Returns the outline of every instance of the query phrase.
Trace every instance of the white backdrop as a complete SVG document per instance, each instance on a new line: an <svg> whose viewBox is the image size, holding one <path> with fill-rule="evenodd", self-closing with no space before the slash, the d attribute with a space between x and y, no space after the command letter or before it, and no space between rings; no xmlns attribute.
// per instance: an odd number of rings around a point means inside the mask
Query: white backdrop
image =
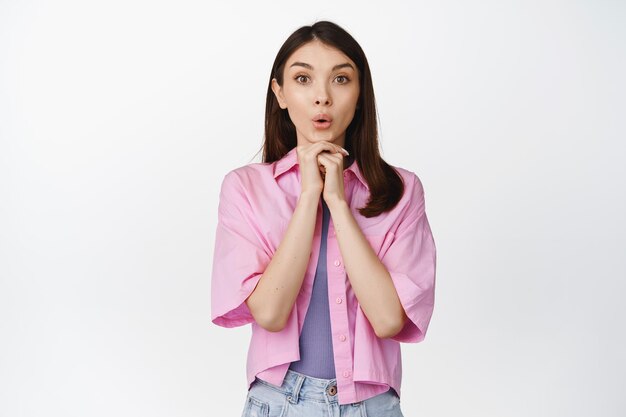
<svg viewBox="0 0 626 417"><path fill-rule="evenodd" d="M327 18L345 27L363 46L370 63L380 115L382 153L387 162L416 172L425 186L427 211L439 253L435 310L425 342L403 345L402 405L405 416L604 416L624 416L626 248L626 155L624 143L626 128L626 3L615 1L452 1L368 4L355 1L236 3L228 6L199 1L0 1L0 417L87 416L240 416L246 395L245 364L250 328L224 329L210 324L210 278L219 187L226 171L260 159L265 96L271 65L282 42L298 27Z"/></svg>

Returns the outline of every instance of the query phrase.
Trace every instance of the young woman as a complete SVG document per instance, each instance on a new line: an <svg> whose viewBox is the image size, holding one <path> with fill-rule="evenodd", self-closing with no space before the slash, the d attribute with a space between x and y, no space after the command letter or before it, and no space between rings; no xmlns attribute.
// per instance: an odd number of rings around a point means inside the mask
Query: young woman
<svg viewBox="0 0 626 417"><path fill-rule="evenodd" d="M334 23L322 21L296 30L282 45L273 64L267 94L263 161L236 168L225 175L221 187L212 276L212 323L225 327L253 325L247 364L248 393L242 416L371 416L401 416L400 395L402 373L400 343L417 343L424 339L434 308L436 249L425 211L424 189L415 172L387 164L379 155L375 101L370 71L364 52L352 36Z"/></svg>

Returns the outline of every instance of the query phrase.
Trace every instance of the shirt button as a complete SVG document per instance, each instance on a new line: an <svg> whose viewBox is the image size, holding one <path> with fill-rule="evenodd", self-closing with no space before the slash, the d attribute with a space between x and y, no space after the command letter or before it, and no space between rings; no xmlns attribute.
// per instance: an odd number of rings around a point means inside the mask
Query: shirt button
<svg viewBox="0 0 626 417"><path fill-rule="evenodd" d="M337 297L336 299L336 303L338 304L342 303L342 299L341 297Z"/></svg>
<svg viewBox="0 0 626 417"><path fill-rule="evenodd" d="M350 371L347 371L347 370L343 372L343 376L347 378L350 376Z"/></svg>
<svg viewBox="0 0 626 417"><path fill-rule="evenodd" d="M342 334L343 335L339 335L341 336L339 337L341 341L345 341L346 340L346 336Z"/></svg>
<svg viewBox="0 0 626 417"><path fill-rule="evenodd" d="M340 259L339 261L338 259L334 261L334 265L338 267L339 266L341 265Z"/></svg>

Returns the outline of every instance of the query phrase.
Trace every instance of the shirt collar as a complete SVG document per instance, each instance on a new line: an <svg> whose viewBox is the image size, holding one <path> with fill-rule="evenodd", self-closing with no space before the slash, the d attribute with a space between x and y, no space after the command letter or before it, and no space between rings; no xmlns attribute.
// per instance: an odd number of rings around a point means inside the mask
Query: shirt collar
<svg viewBox="0 0 626 417"><path fill-rule="evenodd" d="M282 174L286 172L292 168L296 165L299 165L297 155L297 151L295 147L286 154L279 160L275 162L274 171L274 178L276 178ZM344 171L351 171L354 175L366 188L369 192L369 187L355 159Z"/></svg>

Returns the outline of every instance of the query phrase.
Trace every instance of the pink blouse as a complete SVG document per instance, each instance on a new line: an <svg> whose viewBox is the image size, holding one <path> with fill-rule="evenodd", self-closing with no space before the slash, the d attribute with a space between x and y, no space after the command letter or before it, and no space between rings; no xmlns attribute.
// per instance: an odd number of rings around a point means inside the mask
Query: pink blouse
<svg viewBox="0 0 626 417"><path fill-rule="evenodd" d="M327 253L328 291L339 404L345 404L362 401L392 388L401 396L402 368L400 342L415 343L423 341L434 309L436 262L436 247L426 214L423 185L415 173L402 168L395 167L405 183L405 193L397 205L390 211L373 218L363 217L356 209L365 205L369 196L369 189L356 161L344 170L345 197L361 230L389 272L409 321L396 336L389 338L378 337L361 309L343 265L331 217L328 230ZM284 329L278 332L267 331L256 323L244 301L253 291L281 241L293 214L301 190L299 167L295 147L281 159L272 163L252 163L228 172L221 185L211 282L211 315L213 324L229 328L252 323L252 332L247 361L247 375L248 389L256 377L280 387L291 362L300 360L299 337L311 295L320 247L322 208L320 199L310 258L302 286Z"/></svg>

